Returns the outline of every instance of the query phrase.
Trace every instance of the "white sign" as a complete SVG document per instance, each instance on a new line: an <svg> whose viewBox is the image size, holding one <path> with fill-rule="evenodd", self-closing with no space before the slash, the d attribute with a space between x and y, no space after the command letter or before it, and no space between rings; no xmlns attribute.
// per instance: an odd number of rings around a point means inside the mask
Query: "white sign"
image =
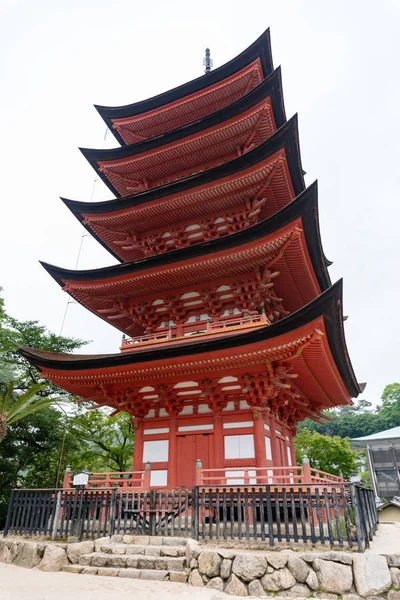
<svg viewBox="0 0 400 600"><path fill-rule="evenodd" d="M88 473L80 472L82 473L78 473L73 476L73 485L76 486L84 486L88 484L89 479L89 475Z"/></svg>

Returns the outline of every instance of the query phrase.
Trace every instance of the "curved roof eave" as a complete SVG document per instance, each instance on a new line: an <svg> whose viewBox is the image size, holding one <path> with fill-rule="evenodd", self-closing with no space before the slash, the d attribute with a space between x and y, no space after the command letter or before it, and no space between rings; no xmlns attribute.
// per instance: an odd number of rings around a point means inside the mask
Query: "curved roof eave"
<svg viewBox="0 0 400 600"><path fill-rule="evenodd" d="M274 324L260 328L255 328L248 332L235 334L209 340L203 339L180 343L173 346L158 349L154 346L149 349L139 350L132 352L104 355L78 355L43 352L23 346L18 350L27 360L40 369L83 370L112 367L119 367L125 365L165 359L171 359L182 356L205 353L242 346L270 339L291 332L323 316L329 345L334 361L345 386L351 397L357 397L362 391L356 379L348 354L344 335L342 305L342 281L341 279L314 300L302 308Z"/></svg>
<svg viewBox="0 0 400 600"><path fill-rule="evenodd" d="M249 93L232 104L198 120L162 134L139 142L110 149L79 148L92 167L98 174L113 193L118 195L117 191L104 174L99 171L98 161L110 161L129 158L156 149L160 149L165 146L201 132L228 121L256 105L264 99L270 97L275 120L278 130L286 121L280 68L278 68L266 79Z"/></svg>
<svg viewBox="0 0 400 600"><path fill-rule="evenodd" d="M260 37L245 50L230 61L206 74L172 89L147 99L123 106L113 107L95 105L96 109L119 142L125 144L122 139L112 127L112 119L132 117L153 110L170 103L215 84L232 75L238 71L244 68L259 57L265 78L273 71L273 63L269 28L260 35Z"/></svg>
<svg viewBox="0 0 400 600"><path fill-rule="evenodd" d="M302 218L307 247L321 290L327 289L331 284L324 258L322 247L318 221L318 204L317 183L315 182L294 200L272 216L244 230L209 241L130 262L126 262L106 267L78 271L59 267L44 262L40 263L62 287L65 285L64 281L90 281L109 278L125 274L129 274L176 263L183 260L191 260L223 250L228 250L270 234L300 217Z"/></svg>
<svg viewBox="0 0 400 600"><path fill-rule="evenodd" d="M281 127L266 141L242 156L197 174L122 198L118 198L106 201L94 202L84 202L62 198L61 199L68 208L81 223L84 219L81 213L90 214L103 214L107 211L111 212L143 204L173 195L215 181L253 166L283 148L285 149L289 170L294 191L296 196L304 190L305 186L300 153L298 125L297 113ZM93 235L89 227L88 231Z"/></svg>

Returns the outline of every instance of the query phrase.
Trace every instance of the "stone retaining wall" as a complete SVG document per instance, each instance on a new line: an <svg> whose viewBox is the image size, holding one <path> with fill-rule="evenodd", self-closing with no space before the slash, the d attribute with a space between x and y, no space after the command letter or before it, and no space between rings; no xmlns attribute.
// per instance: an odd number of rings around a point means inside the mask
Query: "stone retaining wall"
<svg viewBox="0 0 400 600"><path fill-rule="evenodd" d="M372 600L400 600L400 554L387 555L353 554L332 551L300 553L294 552L262 552L254 553L220 548L210 549L200 545L192 539L187 542L187 563L190 570L189 581L191 585L212 588L232 595L262 597L273 596L275 600L279 598L317 598L329 600L361 600L365 598Z"/></svg>
<svg viewBox="0 0 400 600"><path fill-rule="evenodd" d="M193 540L188 540L186 546L186 573L190 585L210 588L237 596L272 597L276 600L292 598L315 598L323 600L400 600L400 554L383 555L365 554L351 554L337 551L317 552L256 552L206 547ZM5 538L0 538L0 561L27 568L37 568L44 571L59 571L69 564L78 564L80 556L98 550L96 542L62 543Z"/></svg>

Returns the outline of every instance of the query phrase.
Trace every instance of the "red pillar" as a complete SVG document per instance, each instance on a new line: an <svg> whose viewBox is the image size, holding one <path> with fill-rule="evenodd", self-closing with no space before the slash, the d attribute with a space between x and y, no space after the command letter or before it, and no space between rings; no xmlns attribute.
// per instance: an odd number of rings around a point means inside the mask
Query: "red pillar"
<svg viewBox="0 0 400 600"><path fill-rule="evenodd" d="M140 419L134 419L133 424L135 431L134 449L133 464L133 471L142 471L143 455L143 421Z"/></svg>
<svg viewBox="0 0 400 600"><path fill-rule="evenodd" d="M168 485L169 489L173 489L178 486L177 477L177 423L175 415L169 422L169 442L168 465ZM184 460L184 457L181 458Z"/></svg>
<svg viewBox="0 0 400 600"><path fill-rule="evenodd" d="M259 410L253 410L254 428L254 439L255 455L256 467L265 469L265 471L257 472L258 476L264 478L259 481L265 484L267 481L267 463L265 441L265 435L263 413Z"/></svg>
<svg viewBox="0 0 400 600"><path fill-rule="evenodd" d="M222 416L219 412L214 415L214 465L209 466L214 466L217 470L224 467L224 440L223 431ZM223 484L224 480L224 475L225 474L221 473L221 480L220 484ZM216 473L212 475L217 475Z"/></svg>

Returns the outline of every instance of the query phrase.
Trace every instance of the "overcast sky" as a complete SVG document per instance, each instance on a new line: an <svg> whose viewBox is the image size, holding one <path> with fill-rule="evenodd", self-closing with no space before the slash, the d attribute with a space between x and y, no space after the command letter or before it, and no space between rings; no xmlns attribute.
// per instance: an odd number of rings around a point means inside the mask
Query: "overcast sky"
<svg viewBox="0 0 400 600"><path fill-rule="evenodd" d="M363 397L376 404L385 385L400 380L399 315L400 139L400 0L292 0L218 0L201 2L165 0L0 0L1 229L0 280L8 312L19 319L36 319L59 334L68 297L38 263L38 259L74 269L82 236L82 228L58 197L87 201L91 198L95 173L78 150L78 146L102 148L105 126L92 104L122 105L150 97L203 74L203 52L208 45L216 68L241 52L270 26L274 66L281 65L287 116L299 113L300 144L307 185L318 179L321 232L325 254L333 263L329 270L333 281L343 277L347 343L358 380L369 382ZM118 352L121 334L77 304L70 304L62 334L94 340L87 348L91 352ZM94 239L84 237L78 268L105 266L116 262ZM101 181L94 185L93 200L105 200L113 197ZM105 143L109 147L118 145L109 133Z"/></svg>

